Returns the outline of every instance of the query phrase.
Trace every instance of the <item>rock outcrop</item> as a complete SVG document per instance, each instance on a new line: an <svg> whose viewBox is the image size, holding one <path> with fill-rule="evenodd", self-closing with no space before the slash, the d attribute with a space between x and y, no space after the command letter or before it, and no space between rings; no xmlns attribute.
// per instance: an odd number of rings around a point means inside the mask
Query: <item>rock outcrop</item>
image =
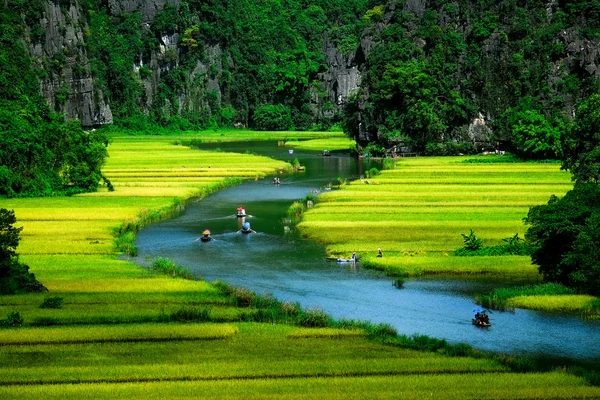
<svg viewBox="0 0 600 400"><path fill-rule="evenodd" d="M72 3L68 8L63 9L57 4L49 1L44 4L45 8L41 24L45 34L41 43L33 43L29 41L30 54L35 63L46 72L46 77L41 79L40 84L41 93L51 107L56 111L63 112L67 119L79 119L83 125L89 127L107 124L111 124L113 120L112 112L101 91L96 88L90 69L90 63L85 48L85 40L84 31L86 24L77 2Z"/></svg>

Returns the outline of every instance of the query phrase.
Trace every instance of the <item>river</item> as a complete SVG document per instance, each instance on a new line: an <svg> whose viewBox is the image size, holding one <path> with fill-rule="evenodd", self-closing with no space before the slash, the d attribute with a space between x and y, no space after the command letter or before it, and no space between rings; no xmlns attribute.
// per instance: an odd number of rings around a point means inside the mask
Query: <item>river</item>
<svg viewBox="0 0 600 400"><path fill-rule="evenodd" d="M333 153L332 157L323 157L314 152L296 150L291 157L287 149L272 142L245 142L207 145L203 147L244 153L248 150L278 159L298 158L307 170L280 176L281 185L271 185L271 179L252 181L224 190L200 200L190 200L184 213L172 219L146 227L138 235L139 260L147 260L158 256L170 258L208 281L221 280L233 285L248 288L260 294L271 294L281 301L299 302L303 307L318 308L339 319L343 318L391 324L400 334L422 334L456 343L467 343L480 349L554 359L563 358L589 363L600 363L600 321L586 321L575 316L545 313L518 309L513 312L495 312L490 316L494 326L484 329L471 325L472 312L477 306L473 300L474 293L490 291L497 283L482 280L436 279L407 279L403 289L395 289L390 278L379 272L327 261L324 246L301 238L293 229L287 232L286 211L292 202L307 195L309 191L320 191L337 177L357 177L372 166L347 154ZM250 235L236 233L242 222L232 215L241 204L250 216L246 219L258 233ZM204 229L210 229L215 240L207 243L195 241Z"/></svg>

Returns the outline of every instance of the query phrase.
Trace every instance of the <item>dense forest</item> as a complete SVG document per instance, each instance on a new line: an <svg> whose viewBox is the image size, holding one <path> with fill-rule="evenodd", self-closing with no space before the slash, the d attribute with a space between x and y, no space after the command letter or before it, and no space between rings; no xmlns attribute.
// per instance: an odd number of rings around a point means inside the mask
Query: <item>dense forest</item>
<svg viewBox="0 0 600 400"><path fill-rule="evenodd" d="M409 142L422 151L428 143L455 141L505 142L524 155L546 157L556 155L558 138L581 100L598 91L599 1L427 1L423 0L279 1L205 0L122 2L91 0L9 0L3 12L3 21L23 29L5 41L22 41L32 58L24 61L31 74L38 75L44 97L54 110L79 119L87 126L111 123L138 130L149 130L158 125L172 129L197 129L241 126L263 129L325 129L341 121L347 131L363 144L373 141L385 146L396 141ZM84 100L76 83L88 80L93 87L93 99ZM96 116L83 116L81 102L90 101ZM20 78L35 87L36 77Z"/></svg>

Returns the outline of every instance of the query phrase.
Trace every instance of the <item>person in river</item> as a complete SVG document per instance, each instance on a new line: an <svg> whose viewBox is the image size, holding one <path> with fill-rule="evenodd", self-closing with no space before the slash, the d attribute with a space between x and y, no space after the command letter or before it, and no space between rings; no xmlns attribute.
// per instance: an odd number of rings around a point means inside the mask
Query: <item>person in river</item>
<svg viewBox="0 0 600 400"><path fill-rule="evenodd" d="M382 249L380 248L378 248L378 252L377 257L381 258L382 257L383 257Z"/></svg>
<svg viewBox="0 0 600 400"><path fill-rule="evenodd" d="M195 242L199 240L206 242L213 240L215 240L210 236L211 232L208 230L204 230L203 233L203 235L199 237L195 240Z"/></svg>
<svg viewBox="0 0 600 400"><path fill-rule="evenodd" d="M356 263L357 261L357 255L356 251L354 251L351 258L352 258L353 263Z"/></svg>
<svg viewBox="0 0 600 400"><path fill-rule="evenodd" d="M242 224L242 228L237 232L240 233L247 234L251 233L255 233L257 232L252 229L251 230L250 224L249 222L245 222Z"/></svg>

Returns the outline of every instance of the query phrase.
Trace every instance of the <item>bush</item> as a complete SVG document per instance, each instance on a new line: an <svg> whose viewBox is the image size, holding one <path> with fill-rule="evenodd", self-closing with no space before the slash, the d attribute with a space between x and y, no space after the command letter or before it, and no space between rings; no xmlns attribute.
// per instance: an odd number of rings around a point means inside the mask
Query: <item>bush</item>
<svg viewBox="0 0 600 400"><path fill-rule="evenodd" d="M385 155L385 148L381 145L375 142L373 142L366 144L368 145L364 147L363 152L364 157L381 157Z"/></svg>
<svg viewBox="0 0 600 400"><path fill-rule="evenodd" d="M291 110L287 107L281 104L275 105L268 105L262 105L257 108L254 113L253 120L255 129L265 131L279 131L290 130L292 126Z"/></svg>
<svg viewBox="0 0 600 400"><path fill-rule="evenodd" d="M379 174L381 172L376 168L374 167L369 170L365 172L366 177L368 178L372 178Z"/></svg>
<svg viewBox="0 0 600 400"><path fill-rule="evenodd" d="M135 245L136 235L133 231L127 231L115 238L114 246L116 251L121 252L128 256L135 257L138 255L138 250Z"/></svg>
<svg viewBox="0 0 600 400"><path fill-rule="evenodd" d="M163 273L163 274L186 279L194 279L194 275L189 271L167 258L163 258L159 257L154 260L151 268L156 271Z"/></svg>
<svg viewBox="0 0 600 400"><path fill-rule="evenodd" d="M477 238L476 237L473 230L471 228L469 234L460 234L463 238L464 245L464 249L469 251L473 251L481 249L482 245L482 240Z"/></svg>
<svg viewBox="0 0 600 400"><path fill-rule="evenodd" d="M298 318L298 322L301 326L306 327L327 327L332 325L332 319L326 313L316 308L313 309L307 309L301 312Z"/></svg>
<svg viewBox="0 0 600 400"><path fill-rule="evenodd" d="M49 297L44 299L43 303L40 306L40 308L58 309L62 309L64 299L61 297L56 296L52 297Z"/></svg>
<svg viewBox="0 0 600 400"><path fill-rule="evenodd" d="M546 205L535 206L531 208L525 221L531 225L526 233L526 239L536 247L532 255L532 263L539 265L539 272L544 275L544 280L548 282L556 282L575 288L579 291L595 295L600 294L600 210L598 206L600 202L600 185L591 183L577 183L573 189L560 199L553 195Z"/></svg>
<svg viewBox="0 0 600 400"><path fill-rule="evenodd" d="M13 311L5 318L4 319L0 319L0 327L18 327L22 326L24 321L22 317L19 312Z"/></svg>

